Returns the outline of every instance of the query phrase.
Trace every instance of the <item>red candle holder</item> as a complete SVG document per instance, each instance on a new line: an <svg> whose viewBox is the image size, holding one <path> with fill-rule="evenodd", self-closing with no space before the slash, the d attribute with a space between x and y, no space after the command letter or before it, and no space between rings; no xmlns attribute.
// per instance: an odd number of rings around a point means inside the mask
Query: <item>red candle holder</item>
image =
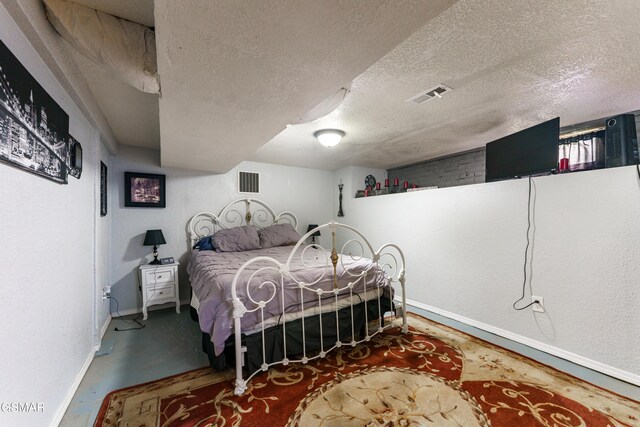
<svg viewBox="0 0 640 427"><path fill-rule="evenodd" d="M378 182L376 184L376 190L380 190L381 188L381 184L382 183Z"/></svg>
<svg viewBox="0 0 640 427"><path fill-rule="evenodd" d="M399 184L399 180L396 176L396 178L394 178L394 186L398 186Z"/></svg>
<svg viewBox="0 0 640 427"><path fill-rule="evenodd" d="M559 162L559 171L561 172L565 172L569 170L569 159L567 158L561 158Z"/></svg>
<svg viewBox="0 0 640 427"><path fill-rule="evenodd" d="M404 189L408 189L409 185L408 181L404 181L403 186Z"/></svg>
<svg viewBox="0 0 640 427"><path fill-rule="evenodd" d="M385 183L384 185L385 187L389 187L389 179L387 179L389 178L385 179Z"/></svg>

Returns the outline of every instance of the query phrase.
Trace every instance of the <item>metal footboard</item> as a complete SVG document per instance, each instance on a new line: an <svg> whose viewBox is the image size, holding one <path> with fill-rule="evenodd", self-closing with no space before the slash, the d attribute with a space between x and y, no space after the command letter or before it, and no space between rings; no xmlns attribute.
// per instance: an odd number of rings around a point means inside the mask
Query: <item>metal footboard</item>
<svg viewBox="0 0 640 427"><path fill-rule="evenodd" d="M236 375L235 394L242 395L252 377L276 365L287 365L291 363L307 363L315 359L324 357L331 351L344 345L355 346L372 338L391 325L384 322L384 314L381 302L383 291L393 296L394 285L399 285L402 323L402 332L407 333L405 282L405 258L400 248L394 244L385 244L375 252L365 237L353 227L332 221L309 231L293 246L288 259L284 264L273 258L264 256L253 258L242 265L235 275L232 285L233 318L234 322ZM242 319L245 314L259 312L261 323L259 332L262 336L262 363L259 370L245 374L243 368L245 348L242 344ZM275 315L282 319L282 360L268 362L265 340L266 321ZM287 324L293 318L302 319L302 353L291 356L287 350ZM310 315L319 315L320 351L308 351L307 346L307 332L304 319ZM290 268L293 260L298 257L307 268L326 267L316 280L305 282ZM306 245L305 241L315 232L323 229L330 232L332 239L332 248L328 252L319 244ZM339 310L344 309L345 296L349 302L351 327L350 337L340 336ZM358 336L359 331L355 331L354 310L355 300L359 303L361 298L364 305L364 336ZM335 316L335 341L325 343L325 334L323 330L323 316ZM291 314L285 300L285 291L297 293L298 312ZM363 261L367 257L373 261L367 269L356 272L349 265L348 261ZM341 252L336 249L337 235L339 231L354 237L343 243ZM377 304L378 319L371 319L371 323L378 321L371 328L368 304ZM270 278L257 283L256 276L268 271ZM238 296L239 287L243 287L244 301ZM332 275L331 280L327 281L327 274Z"/></svg>

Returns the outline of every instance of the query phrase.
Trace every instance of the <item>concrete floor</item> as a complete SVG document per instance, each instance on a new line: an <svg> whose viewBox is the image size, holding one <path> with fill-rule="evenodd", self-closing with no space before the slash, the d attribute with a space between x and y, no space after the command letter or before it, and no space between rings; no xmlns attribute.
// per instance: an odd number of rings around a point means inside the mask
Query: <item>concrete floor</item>
<svg viewBox="0 0 640 427"><path fill-rule="evenodd" d="M102 401L107 393L114 390L176 374L208 365L208 361L200 346L200 333L198 324L190 319L188 307L183 307L181 314L176 314L174 307L150 312L145 329L115 332L115 328L123 329L133 326L118 319L112 320L103 339L102 351L108 353L94 359L71 402L61 422L62 427L81 427L93 425ZM640 401L640 387L618 380L545 353L438 315L413 308L409 309L414 312L529 357L617 393Z"/></svg>
<svg viewBox="0 0 640 427"><path fill-rule="evenodd" d="M147 320L141 323L147 325L142 330L115 331L116 328L123 329L138 325L126 323L118 318L112 320L104 337L100 351L110 353L94 358L59 425L65 427L77 427L92 426L105 395L114 390L150 381L201 367L208 366L207 356L201 351L201 337L198 324L190 319L188 307L182 307L180 314L175 313L175 307L150 311ZM126 316L130 319L136 316Z"/></svg>

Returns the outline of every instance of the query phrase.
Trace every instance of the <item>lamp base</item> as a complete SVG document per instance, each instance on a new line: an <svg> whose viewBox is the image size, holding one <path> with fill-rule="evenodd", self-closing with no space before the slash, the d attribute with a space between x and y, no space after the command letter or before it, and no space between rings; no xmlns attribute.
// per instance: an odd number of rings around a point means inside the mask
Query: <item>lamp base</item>
<svg viewBox="0 0 640 427"><path fill-rule="evenodd" d="M157 245L154 245L153 247L153 251L154 261L153 259L150 263L149 261L149 265L157 265L161 264L159 260L158 261L158 256Z"/></svg>

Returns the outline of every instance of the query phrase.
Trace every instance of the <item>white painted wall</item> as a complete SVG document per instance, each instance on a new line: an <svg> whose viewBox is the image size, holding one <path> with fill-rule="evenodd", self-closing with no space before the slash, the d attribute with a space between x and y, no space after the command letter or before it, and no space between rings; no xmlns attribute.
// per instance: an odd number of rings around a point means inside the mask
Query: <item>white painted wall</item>
<svg viewBox="0 0 640 427"><path fill-rule="evenodd" d="M159 257L172 256L180 261L180 277L181 299L186 302L189 298L189 284L186 272L188 240L186 226L189 219L198 212L207 211L216 213L232 200L247 196L237 193L237 169L260 173L261 193L252 197L265 201L277 212L291 210L297 215L299 222L298 231L303 235L309 223L319 224L330 221L332 217L332 173L327 171L249 162L245 162L225 174L215 175L179 169L159 167L159 152L154 150L122 146L117 157L112 161L111 184L112 240L113 296L118 300L121 314L141 310L142 301L137 282L137 267L152 260L151 247L142 246L146 229L162 229L167 243L159 247ZM165 209L124 207L124 171L166 174L167 205ZM111 308L115 315L115 302ZM329 237L321 236L321 242Z"/></svg>
<svg viewBox="0 0 640 427"><path fill-rule="evenodd" d="M111 221L112 215L111 211L114 203L110 196L111 186L109 179L112 175L111 164L111 156L104 144L100 142L99 134L95 131L96 143L101 149L96 151L95 160L95 174L93 178L95 181L96 214L94 216L96 224L96 230L95 249L96 253L95 262L95 282L94 284L96 296L94 306L95 306L94 345L99 345L103 334L110 319L110 310L109 301L103 301L102 296L103 288L111 283L111 238L112 234ZM107 167L107 189L108 194L107 215L103 217L100 214L100 164L101 160Z"/></svg>
<svg viewBox="0 0 640 427"><path fill-rule="evenodd" d="M374 248L388 242L398 243L406 253L408 298L435 310L479 325L626 379L640 385L640 261L640 186L634 166L534 178L535 207L531 250L531 289L535 295L543 296L547 313L535 314L529 309L518 313L511 305L522 294L524 248L526 241L528 184L526 179L439 189L350 200L343 222L353 225L371 237Z"/></svg>
<svg viewBox="0 0 640 427"><path fill-rule="evenodd" d="M382 186L387 176L386 170L382 169L371 168L355 166L350 166L333 171L333 188L334 196L333 200L334 206L334 219L339 222L350 223L342 218L337 217L339 206L339 193L338 184L343 183L343 199L342 206L345 217L348 217L352 206L355 201L356 190L365 190L365 178L369 175L373 175Z"/></svg>
<svg viewBox="0 0 640 427"><path fill-rule="evenodd" d="M0 426L43 426L56 422L79 375L88 364L94 348L94 321L97 309L94 299L95 254L104 252L104 233L95 233L97 210L95 192L96 159L105 154L94 131L35 52L4 7L0 4L0 38L35 78L70 116L70 132L83 146L83 172L80 181L70 176L68 185L61 185L0 162L0 271L0 318L2 346L0 353L0 402L31 402L44 404L44 412L14 413L0 412Z"/></svg>

